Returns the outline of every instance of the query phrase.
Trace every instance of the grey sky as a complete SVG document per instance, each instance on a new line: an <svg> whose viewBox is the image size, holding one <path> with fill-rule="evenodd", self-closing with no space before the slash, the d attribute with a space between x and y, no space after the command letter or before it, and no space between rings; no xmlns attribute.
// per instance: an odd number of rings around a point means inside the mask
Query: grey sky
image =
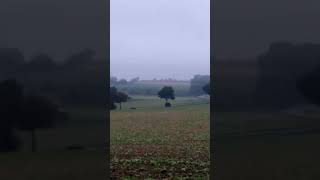
<svg viewBox="0 0 320 180"><path fill-rule="evenodd" d="M266 51L266 49L271 42L281 40L296 42L307 42L320 43L320 25L319 21L320 13L319 8L320 4L320 0L214 0L214 8L212 9L214 16L213 20L214 24L213 32L215 56L227 58L230 57L237 58L254 57L260 53Z"/></svg>
<svg viewBox="0 0 320 180"><path fill-rule="evenodd" d="M210 54L210 0L111 0L111 32L110 36L111 54L111 75L123 78L130 78L138 76L143 79L160 78L165 78L188 79L197 74L209 74L210 70L209 66L210 62L209 58Z"/></svg>
<svg viewBox="0 0 320 180"><path fill-rule="evenodd" d="M101 0L14 0L1 0L0 5L0 20L1 24L0 33L0 47L12 47L21 49L27 56L37 53L47 53L58 61L62 60L70 55L86 48L94 49L97 53L98 57L106 57L106 50L108 47L106 43L109 34L107 26L107 15L106 11L108 10L107 1Z"/></svg>

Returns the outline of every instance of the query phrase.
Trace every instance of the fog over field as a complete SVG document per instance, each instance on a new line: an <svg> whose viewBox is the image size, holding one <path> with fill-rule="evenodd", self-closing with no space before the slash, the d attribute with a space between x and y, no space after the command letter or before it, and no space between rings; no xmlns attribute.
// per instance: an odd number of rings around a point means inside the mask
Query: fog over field
<svg viewBox="0 0 320 180"><path fill-rule="evenodd" d="M210 72L210 11L210 0L173 0L134 0L111 0L111 32L110 36L111 40L111 75L121 78L130 78L138 76L142 79L164 78L187 79L191 78L196 74L209 74Z"/></svg>

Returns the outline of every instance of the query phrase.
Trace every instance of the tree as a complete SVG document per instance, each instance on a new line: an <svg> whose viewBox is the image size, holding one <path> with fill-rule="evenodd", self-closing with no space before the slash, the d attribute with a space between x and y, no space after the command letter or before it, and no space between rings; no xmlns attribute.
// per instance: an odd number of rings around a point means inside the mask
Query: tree
<svg viewBox="0 0 320 180"><path fill-rule="evenodd" d="M174 89L172 87L168 86L164 86L158 93L158 95L161 99L165 99L166 100L165 107L170 107L171 105L168 101L168 99L170 99L174 100L175 98Z"/></svg>
<svg viewBox="0 0 320 180"><path fill-rule="evenodd" d="M122 108L122 104L123 102L127 102L128 98L128 95L123 92L118 92L116 93L115 102L120 104L119 105L120 111Z"/></svg>
<svg viewBox="0 0 320 180"><path fill-rule="evenodd" d="M22 116L18 124L19 129L24 131L28 131L31 133L32 151L33 152L35 152L37 148L36 134L36 129L43 128L52 128L54 125L55 119L56 121L59 116L60 110L59 112L58 106L48 99L44 97L38 96L28 96L24 98L24 99Z"/></svg>
<svg viewBox="0 0 320 180"><path fill-rule="evenodd" d="M209 96L210 94L210 82L204 86L203 87L203 91L207 93Z"/></svg>
<svg viewBox="0 0 320 180"><path fill-rule="evenodd" d="M320 106L320 94L319 96L320 88L320 83L319 85L320 77L320 67L319 67L313 71L314 72L309 73L302 78L297 81L297 88L301 93L310 103Z"/></svg>
<svg viewBox="0 0 320 180"><path fill-rule="evenodd" d="M297 81L310 72L319 64L320 54L320 44L304 43L300 43L296 44L288 42L275 42L270 45L267 51L258 56L258 76L256 84L256 97L255 97L257 105L280 109L304 103L304 99L299 95L299 91L296 87Z"/></svg>
<svg viewBox="0 0 320 180"><path fill-rule="evenodd" d="M0 83L0 152L5 152L14 151L18 149L20 143L17 137L16 137L14 133L14 129L17 123L22 107L21 107L23 96L23 90L22 85L21 85L14 79L10 79L4 81Z"/></svg>
<svg viewBox="0 0 320 180"><path fill-rule="evenodd" d="M110 97L109 102L110 106L110 110L113 110L117 108L115 104L116 98L118 92L116 87L110 87Z"/></svg>
<svg viewBox="0 0 320 180"><path fill-rule="evenodd" d="M192 95L196 95L194 96L201 95L203 94L203 89L202 89L204 85L208 84L209 81L210 83L210 76L208 75L196 75L191 79L190 84L190 88L189 93Z"/></svg>

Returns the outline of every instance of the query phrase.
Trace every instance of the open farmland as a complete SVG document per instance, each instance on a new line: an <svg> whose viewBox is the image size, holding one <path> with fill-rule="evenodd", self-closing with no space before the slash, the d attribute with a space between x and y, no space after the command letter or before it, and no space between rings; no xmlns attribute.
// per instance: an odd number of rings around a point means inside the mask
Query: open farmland
<svg viewBox="0 0 320 180"><path fill-rule="evenodd" d="M299 180L305 180L320 179L319 166L320 157L319 153L320 147L319 143L320 137L320 131L319 112L308 112L302 115L293 113L283 112L214 112L214 141L215 153L214 151L215 178L221 180L231 180L235 179L244 180L267 180L271 179L276 180L292 179Z"/></svg>
<svg viewBox="0 0 320 180"><path fill-rule="evenodd" d="M169 108L164 108L164 101L156 97L152 97L134 96L130 102L124 104L122 110L116 110L111 112L111 160L112 179L141 179L152 178L156 179L169 178L178 178L207 179L209 171L209 127L210 123L209 100L189 97L178 97L172 103L173 107ZM130 109L134 107L137 109Z"/></svg>
<svg viewBox="0 0 320 180"><path fill-rule="evenodd" d="M49 129L40 129L36 131L38 145L37 152L31 153L31 137L29 132L22 132L18 134L22 142L22 149L18 152L4 153L0 153L0 179L3 180L54 180L58 179L65 180L69 180L72 178L79 180L96 179L103 179L107 176L106 167L107 167L105 150L106 140L106 119L107 115L105 110L100 107L74 107L65 109L70 113L70 119L64 122L58 123L55 128ZM75 146L75 145L83 149L67 150L67 146Z"/></svg>

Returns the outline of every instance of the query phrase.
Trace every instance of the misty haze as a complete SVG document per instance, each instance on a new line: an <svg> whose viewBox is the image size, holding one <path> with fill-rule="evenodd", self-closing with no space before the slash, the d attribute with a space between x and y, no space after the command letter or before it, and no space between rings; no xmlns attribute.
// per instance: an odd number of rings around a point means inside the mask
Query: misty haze
<svg viewBox="0 0 320 180"><path fill-rule="evenodd" d="M210 11L209 0L202 0L198 1L190 0L161 0L152 1L146 0L138 0L134 1L128 0L111 0L111 43L111 47L110 51L111 55L111 76L115 76L119 78L129 78L140 77L141 79L168 78L183 80L191 79L196 74L208 75L210 72L210 19L209 15Z"/></svg>

